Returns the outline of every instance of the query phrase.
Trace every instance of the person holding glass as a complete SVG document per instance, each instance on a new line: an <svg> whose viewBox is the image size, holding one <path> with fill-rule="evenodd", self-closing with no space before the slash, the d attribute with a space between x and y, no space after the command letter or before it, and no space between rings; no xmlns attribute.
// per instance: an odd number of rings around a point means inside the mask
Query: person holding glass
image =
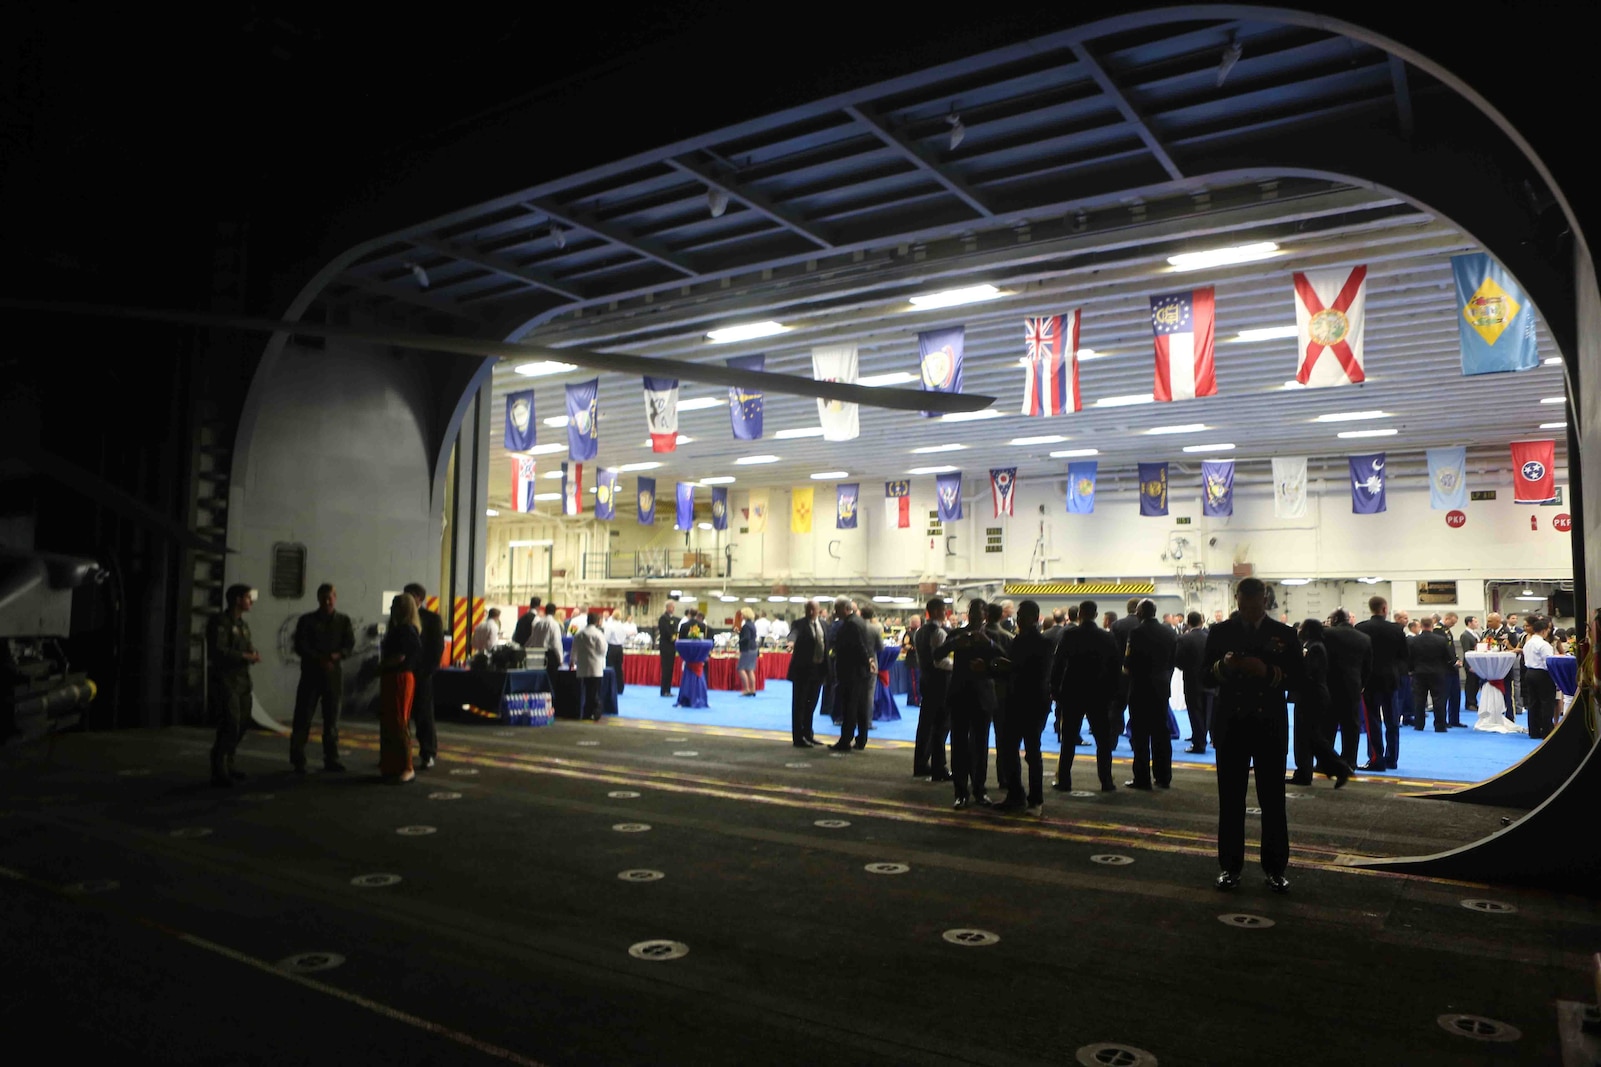
<svg viewBox="0 0 1601 1067"><path fill-rule="evenodd" d="M422 649L416 601L406 592L393 597L387 629L380 645L380 771L385 779L396 782L408 782L416 778L412 765L408 725L415 692L415 675L422 661Z"/></svg>

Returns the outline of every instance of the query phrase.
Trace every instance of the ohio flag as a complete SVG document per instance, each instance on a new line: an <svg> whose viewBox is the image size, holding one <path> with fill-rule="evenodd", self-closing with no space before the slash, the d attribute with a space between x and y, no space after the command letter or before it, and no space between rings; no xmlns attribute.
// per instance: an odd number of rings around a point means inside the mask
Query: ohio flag
<svg viewBox="0 0 1601 1067"><path fill-rule="evenodd" d="M518 512L532 512L534 508L535 483L536 475L535 461L530 457L514 455L511 459L512 473L512 492L511 497L514 510Z"/></svg>
<svg viewBox="0 0 1601 1067"><path fill-rule="evenodd" d="M910 529L910 488L908 480L885 482L886 523L889 528Z"/></svg>
<svg viewBox="0 0 1601 1067"><path fill-rule="evenodd" d="M1214 364L1214 289L1209 288L1150 297L1150 310L1155 350L1155 376L1153 392L1156 401L1163 402L1215 395L1217 391Z"/></svg>
<svg viewBox="0 0 1601 1067"><path fill-rule="evenodd" d="M1014 513L1014 501L1016 478L1016 467L1000 469L991 469L989 473L991 482L994 517L998 517L1004 514L1011 517Z"/></svg>
<svg viewBox="0 0 1601 1067"><path fill-rule="evenodd" d="M1080 322L1080 309L1052 316L1025 318L1025 387L1021 414L1034 416L1048 416L1081 411L1077 356Z"/></svg>

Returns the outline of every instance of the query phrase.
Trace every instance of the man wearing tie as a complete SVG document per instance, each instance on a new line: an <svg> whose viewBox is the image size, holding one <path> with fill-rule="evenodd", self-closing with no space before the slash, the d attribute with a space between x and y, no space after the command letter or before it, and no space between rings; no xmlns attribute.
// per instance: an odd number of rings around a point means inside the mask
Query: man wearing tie
<svg viewBox="0 0 1601 1067"><path fill-rule="evenodd" d="M1125 784L1129 787L1149 791L1155 786L1165 789L1171 785L1171 737L1167 720L1174 660L1178 639L1171 627L1158 621L1155 602L1145 598L1138 603L1136 611L1138 625L1129 632L1123 670L1129 679L1129 701L1131 736L1134 752L1133 779Z"/></svg>
<svg viewBox="0 0 1601 1067"><path fill-rule="evenodd" d="M1349 767L1356 767L1360 730L1359 720L1363 693L1370 684L1373 667L1373 643L1369 636L1352 627L1347 609L1337 608L1331 616L1330 625L1325 629L1324 642L1329 661L1328 674L1332 716L1340 731L1340 759Z"/></svg>
<svg viewBox="0 0 1601 1067"><path fill-rule="evenodd" d="M786 677L792 684L792 744L798 748L808 748L822 744L814 739L812 722L826 669L824 638L815 600L807 600L804 619L794 628L794 640L790 664Z"/></svg>
<svg viewBox="0 0 1601 1067"><path fill-rule="evenodd" d="M1057 703L1058 722L1063 739L1054 790L1065 792L1072 791L1071 770L1076 747L1065 742L1069 730L1077 731L1082 721L1087 720L1097 747L1096 762L1098 778L1103 792L1115 791L1111 770L1117 734L1113 727L1113 705L1117 698L1118 680L1121 675L1121 661L1114 637L1096 623L1098 607L1094 601L1085 601L1080 606L1077 626L1065 632L1058 644L1052 670L1052 693Z"/></svg>
<svg viewBox="0 0 1601 1067"><path fill-rule="evenodd" d="M1459 620L1455 613L1447 613L1443 616L1442 623L1436 629L1443 633L1450 645L1453 657L1457 661L1445 674L1445 696L1448 728L1462 728L1461 715L1463 699L1462 685L1459 670L1461 659L1458 655L1458 636L1453 632Z"/></svg>
<svg viewBox="0 0 1601 1067"><path fill-rule="evenodd" d="M658 619L657 628L658 648L660 659L660 695L664 697L671 695L676 652L677 625L678 621L675 616L677 601L670 600L666 603L664 612Z"/></svg>
<svg viewBox="0 0 1601 1067"><path fill-rule="evenodd" d="M914 752L914 776L937 782L952 780L946 757L946 739L951 725L947 703L951 666L950 659L937 660L937 652L948 636L945 600L936 596L926 603L927 621L917 629L913 642L913 650L921 683L921 700Z"/></svg>
<svg viewBox="0 0 1601 1067"><path fill-rule="evenodd" d="M1396 699L1398 688L1410 675L1410 644L1402 624L1387 620L1388 604L1384 597L1374 596L1369 601L1371 617L1355 626L1356 630L1367 635L1371 640L1373 662L1368 684L1363 694L1366 713L1369 760L1359 769L1372 772L1397 768L1400 732L1400 711Z"/></svg>
<svg viewBox="0 0 1601 1067"><path fill-rule="evenodd" d="M1482 682L1467 664L1466 657L1467 653L1476 651L1480 638L1477 618L1473 616L1466 617L1464 630L1460 637L1459 642L1465 674L1465 699L1467 710L1477 712L1478 708L1478 695Z"/></svg>

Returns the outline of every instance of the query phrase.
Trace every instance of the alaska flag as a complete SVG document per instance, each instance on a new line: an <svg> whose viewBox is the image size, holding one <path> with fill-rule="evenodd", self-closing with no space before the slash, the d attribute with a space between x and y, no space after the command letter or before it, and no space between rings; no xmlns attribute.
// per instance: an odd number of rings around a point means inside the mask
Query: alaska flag
<svg viewBox="0 0 1601 1067"><path fill-rule="evenodd" d="M924 391L951 393L962 392L965 327L958 327L926 332L918 334L921 379ZM936 417L938 413L924 412L925 416Z"/></svg>
<svg viewBox="0 0 1601 1067"><path fill-rule="evenodd" d="M565 390L568 425L569 459L576 461L594 459L598 450L598 378L585 383L567 385Z"/></svg>
<svg viewBox="0 0 1601 1067"><path fill-rule="evenodd" d="M1509 273L1486 254L1476 253L1451 257L1458 306L1462 369L1464 375L1527 370L1539 365L1533 308L1529 299Z"/></svg>
<svg viewBox="0 0 1601 1067"><path fill-rule="evenodd" d="M856 529L858 525L859 491L859 483L842 483L837 486L836 517L836 529Z"/></svg>
<svg viewBox="0 0 1601 1067"><path fill-rule="evenodd" d="M760 440L763 435L763 393L748 386L731 386L728 391L733 437L739 440ZM755 355L729 358L726 363L730 369L762 372L765 368L765 355Z"/></svg>
<svg viewBox="0 0 1601 1067"><path fill-rule="evenodd" d="M728 527L728 491L725 487L719 486L713 488L711 494L711 500L712 522L714 530L725 531Z"/></svg>
<svg viewBox="0 0 1601 1067"><path fill-rule="evenodd" d="M938 509L938 517L941 522L957 521L963 518L961 494L962 488L962 476L959 472L938 475L936 485Z"/></svg>
<svg viewBox="0 0 1601 1067"><path fill-rule="evenodd" d="M1425 452L1430 484L1430 507L1434 510L1449 510L1466 508L1469 499L1465 475L1466 451L1464 446L1449 448L1429 449Z"/></svg>
<svg viewBox="0 0 1601 1067"><path fill-rule="evenodd" d="M1232 460L1204 461L1201 466L1204 492L1203 515L1210 517L1228 517L1232 515L1232 496L1235 464Z"/></svg>
<svg viewBox="0 0 1601 1067"><path fill-rule="evenodd" d="M537 445L534 389L511 393L507 396L504 436L504 447L509 453L526 453Z"/></svg>
<svg viewBox="0 0 1601 1067"><path fill-rule="evenodd" d="M613 469L598 468L596 472L595 491L596 495L595 514L597 519L610 521L615 519L616 502L618 485L617 472Z"/></svg>
<svg viewBox="0 0 1601 1067"><path fill-rule="evenodd" d="M1385 453L1349 456L1351 482L1352 510L1353 514L1374 514L1386 511L1385 478Z"/></svg>
<svg viewBox="0 0 1601 1067"><path fill-rule="evenodd" d="M1068 471L1067 510L1069 514L1091 514L1094 510L1094 506L1098 465L1096 461L1070 463Z"/></svg>
<svg viewBox="0 0 1601 1067"><path fill-rule="evenodd" d="M1137 466L1139 471L1140 503L1141 515L1149 517L1164 516L1168 514L1168 463L1141 463Z"/></svg>
<svg viewBox="0 0 1601 1067"><path fill-rule="evenodd" d="M676 487L676 503L675 530L687 531L693 528L694 522L694 483L684 482L677 482Z"/></svg>
<svg viewBox="0 0 1601 1067"><path fill-rule="evenodd" d="M637 481L637 520L639 525L654 525L656 480L652 478L640 477Z"/></svg>

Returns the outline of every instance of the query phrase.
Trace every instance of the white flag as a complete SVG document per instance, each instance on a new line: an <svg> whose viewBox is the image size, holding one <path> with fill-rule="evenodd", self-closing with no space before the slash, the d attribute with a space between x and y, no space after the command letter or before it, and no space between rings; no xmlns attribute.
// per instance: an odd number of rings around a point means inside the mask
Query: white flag
<svg viewBox="0 0 1601 1067"><path fill-rule="evenodd" d="M812 352L814 379L820 381L855 383L858 377L858 354L856 345L817 346ZM858 404L838 401L818 399L819 417L825 441L838 442L854 440L859 436Z"/></svg>
<svg viewBox="0 0 1601 1067"><path fill-rule="evenodd" d="M1278 458L1272 459L1274 486L1274 512L1276 518L1305 518L1307 511L1307 457Z"/></svg>
<svg viewBox="0 0 1601 1067"><path fill-rule="evenodd" d="M1360 265L1348 270L1340 269L1292 274L1296 303L1299 357L1296 380L1303 385L1315 387L1357 384L1365 380L1363 349L1367 266Z"/></svg>
<svg viewBox="0 0 1601 1067"><path fill-rule="evenodd" d="M755 534L764 533L767 528L767 521L770 503L769 489L751 489L748 507L748 529L750 533Z"/></svg>
<svg viewBox="0 0 1601 1067"><path fill-rule="evenodd" d="M653 451L659 453L675 451L678 425L678 402L679 380L645 376L643 380L648 430Z"/></svg>

